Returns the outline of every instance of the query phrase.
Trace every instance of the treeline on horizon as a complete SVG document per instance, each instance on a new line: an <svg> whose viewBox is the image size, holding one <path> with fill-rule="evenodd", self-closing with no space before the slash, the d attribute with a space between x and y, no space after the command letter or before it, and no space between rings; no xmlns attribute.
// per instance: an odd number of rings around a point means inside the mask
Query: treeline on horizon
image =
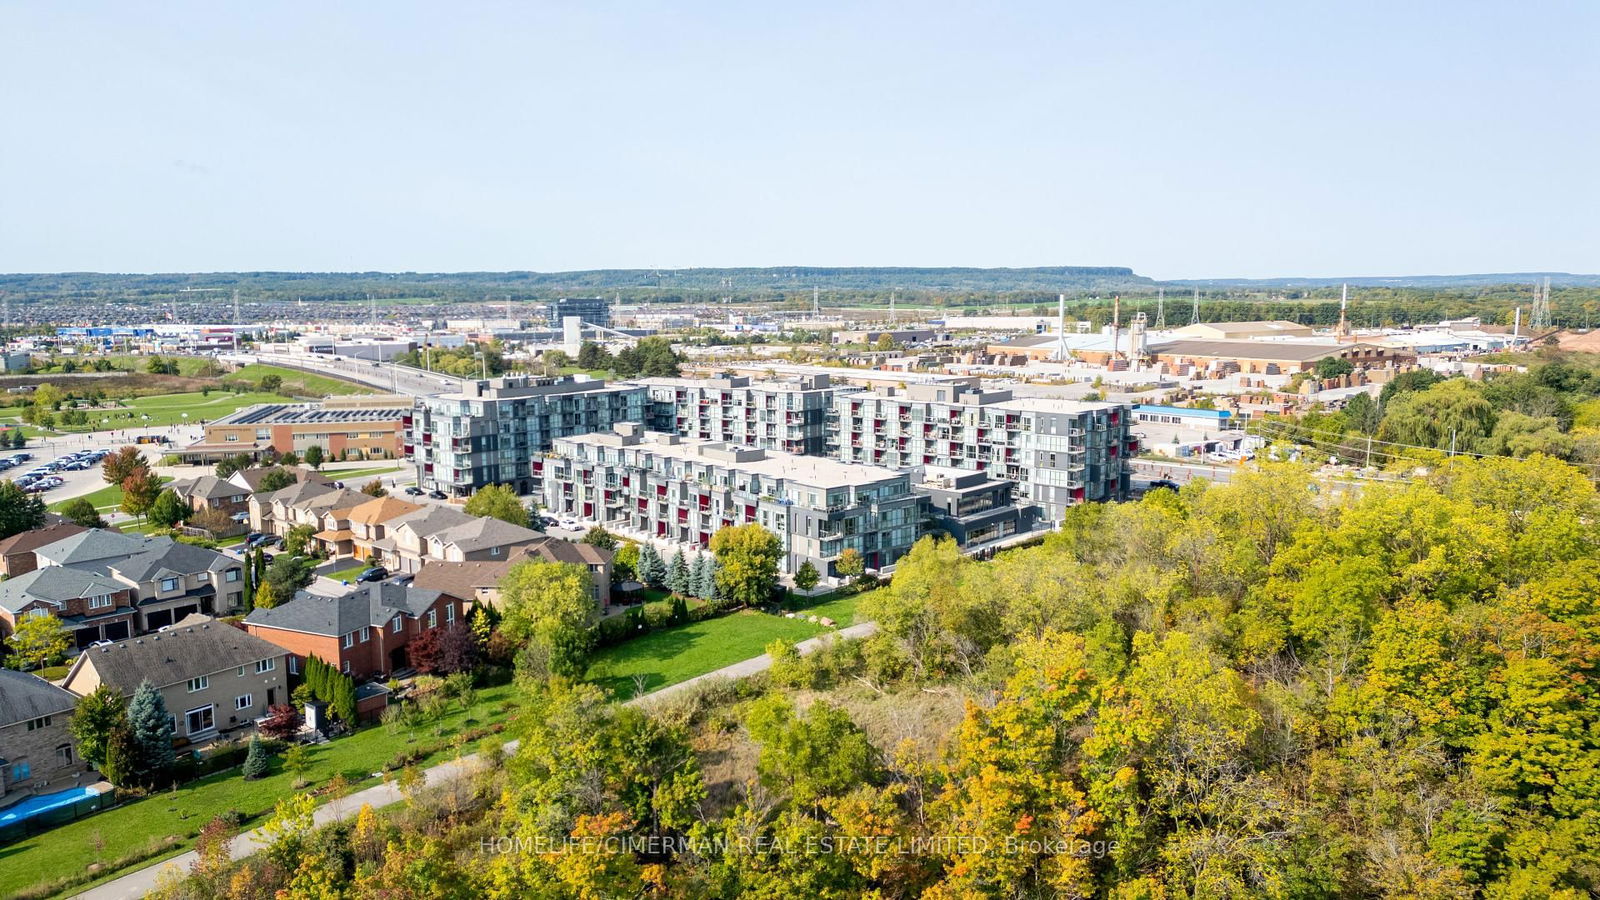
<svg viewBox="0 0 1600 900"><path fill-rule="evenodd" d="M796 268L776 269L615 270L557 273L235 273L130 275L83 273L0 276L0 294L15 303L17 311L46 303L225 304L233 287L247 306L368 302L412 306L419 315L431 307L468 306L491 308L503 303L543 302L562 296L607 295L624 304L774 304L798 310L819 302L826 309L887 307L893 295L908 321L917 309L933 309L938 316L1003 313L1055 315L1058 295L1066 294L1070 317L1100 325L1110 321L1115 298L1120 298L1125 321L1142 311L1152 323L1157 319L1157 282L1118 267L1054 267L1027 269ZM1476 283L1485 276L1463 276L1462 284L1429 286L1351 284L1349 317L1357 327L1394 326L1473 316L1509 326L1519 305L1526 320L1533 297L1532 280ZM1202 321L1285 319L1313 326L1338 322L1340 286L1268 286L1244 283L1200 287ZM1552 285L1552 316L1559 326L1588 327L1600 320L1600 279L1573 275L1574 283ZM1194 286L1172 283L1165 291L1165 322L1171 326L1189 324Z"/></svg>

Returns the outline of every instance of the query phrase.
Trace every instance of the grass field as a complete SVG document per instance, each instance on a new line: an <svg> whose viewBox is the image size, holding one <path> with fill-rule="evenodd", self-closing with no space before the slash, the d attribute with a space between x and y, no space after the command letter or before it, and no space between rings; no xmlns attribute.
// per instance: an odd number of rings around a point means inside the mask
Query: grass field
<svg viewBox="0 0 1600 900"><path fill-rule="evenodd" d="M355 578L370 567L367 563L361 563L356 565L325 574L325 577L338 581L348 581L353 583Z"/></svg>
<svg viewBox="0 0 1600 900"><path fill-rule="evenodd" d="M119 510L123 499L123 492L120 485L107 485L107 486L76 498L69 498L49 504L47 508L52 511L58 511L68 503L81 498L87 499L102 513ZM165 484L171 481L160 476L156 476L158 483Z"/></svg>
<svg viewBox="0 0 1600 900"><path fill-rule="evenodd" d="M338 479L345 479L376 475L385 475L400 471L405 467L399 464L390 464L392 465L350 469L342 469L325 467L322 471L324 475Z"/></svg>
<svg viewBox="0 0 1600 900"><path fill-rule="evenodd" d="M198 392L157 395L126 400L116 408L86 410L90 424L83 426L56 425L57 432L74 433L144 427L157 427L213 420L232 413L243 407L260 403L285 403L291 399L278 394L255 392L235 394L223 391L213 391L208 395Z"/></svg>
<svg viewBox="0 0 1600 900"><path fill-rule="evenodd" d="M634 675L644 675L646 690L655 690L763 654L765 645L777 638L798 642L830 630L798 619L789 619L752 610L746 610L721 617L661 630L599 651L592 658L588 673L589 680L611 690L619 700L631 698L635 691Z"/></svg>
<svg viewBox="0 0 1600 900"><path fill-rule="evenodd" d="M269 375L276 375L284 381L280 392L301 397L377 393L373 388L326 376L295 369L256 363L244 366L224 378L229 381L240 380L258 386L261 379Z"/></svg>
<svg viewBox="0 0 1600 900"><path fill-rule="evenodd" d="M292 776L282 770L281 759L274 759L270 775L256 781L244 781L236 769L210 776L170 792L163 792L0 848L0 896L12 896L20 890L84 872L97 863L102 865L172 836L181 838L172 848L149 860L150 864L190 848L193 835L212 818L233 808L251 818L245 828L257 826L278 800L295 792ZM371 727L343 739L311 747L311 767L306 777L317 786L342 772L352 787L375 781L372 774L407 747L436 742L433 724L414 733L390 733L386 727ZM446 736L504 718L502 707L514 698L514 687L509 685L480 690L476 703L465 711L455 704L436 726ZM96 883L121 873L108 870L98 873ZM423 762L438 762L452 752L446 749ZM75 893L89 884L79 884L62 893Z"/></svg>

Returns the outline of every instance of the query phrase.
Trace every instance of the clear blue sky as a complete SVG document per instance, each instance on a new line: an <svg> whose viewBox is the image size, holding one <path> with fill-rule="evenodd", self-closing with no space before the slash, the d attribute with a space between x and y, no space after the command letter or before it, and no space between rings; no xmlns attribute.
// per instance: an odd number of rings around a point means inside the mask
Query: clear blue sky
<svg viewBox="0 0 1600 900"><path fill-rule="evenodd" d="M1125 265L1155 277L1423 274L1537 270L1600 272L1600 2L1480 2L632 3L152 3L25 0L0 5L0 271L476 270L765 265Z"/></svg>

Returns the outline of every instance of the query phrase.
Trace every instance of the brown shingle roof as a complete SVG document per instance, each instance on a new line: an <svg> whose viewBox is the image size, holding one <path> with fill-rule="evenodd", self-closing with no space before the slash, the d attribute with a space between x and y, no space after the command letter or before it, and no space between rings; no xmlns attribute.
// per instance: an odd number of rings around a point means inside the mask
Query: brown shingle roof
<svg viewBox="0 0 1600 900"><path fill-rule="evenodd" d="M48 526L17 534L0 541L0 556L7 556L31 551L87 530L83 527L72 523L65 523Z"/></svg>

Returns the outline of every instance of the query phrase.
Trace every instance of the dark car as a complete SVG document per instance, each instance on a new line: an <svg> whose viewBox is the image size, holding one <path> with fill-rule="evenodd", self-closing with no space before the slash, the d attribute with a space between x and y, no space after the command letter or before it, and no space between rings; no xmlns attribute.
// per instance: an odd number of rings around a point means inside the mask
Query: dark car
<svg viewBox="0 0 1600 900"><path fill-rule="evenodd" d="M421 488L414 486L409 486L404 489L404 493L408 495L415 496L421 495L423 492Z"/></svg>
<svg viewBox="0 0 1600 900"><path fill-rule="evenodd" d="M447 499L447 495L443 491L435 489L435 490L429 492L427 496L432 499L441 500Z"/></svg>
<svg viewBox="0 0 1600 900"><path fill-rule="evenodd" d="M1147 490L1168 489L1175 492L1180 490L1180 485L1176 482L1169 479L1159 479L1152 482Z"/></svg>
<svg viewBox="0 0 1600 900"><path fill-rule="evenodd" d="M388 571L385 567L377 566L368 569L359 574L355 580L358 583L364 583L379 582L385 580L389 575Z"/></svg>

